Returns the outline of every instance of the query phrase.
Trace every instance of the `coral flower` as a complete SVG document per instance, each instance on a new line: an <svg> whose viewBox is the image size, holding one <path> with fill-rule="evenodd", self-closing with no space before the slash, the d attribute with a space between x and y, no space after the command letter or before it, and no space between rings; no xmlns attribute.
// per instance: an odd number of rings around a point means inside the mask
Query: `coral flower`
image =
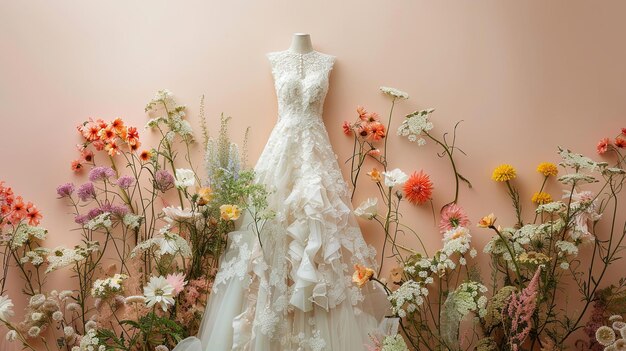
<svg viewBox="0 0 626 351"><path fill-rule="evenodd" d="M83 166L80 160L74 160L73 162L72 160L71 167L72 171L76 172L80 172L78 171L82 170Z"/></svg>
<svg viewBox="0 0 626 351"><path fill-rule="evenodd" d="M444 208L441 212L441 219L439 225L441 232L446 232L458 227L467 227L470 222L468 218L463 209L459 206L455 204L450 204Z"/></svg>
<svg viewBox="0 0 626 351"><path fill-rule="evenodd" d="M368 122L378 122L380 119L379 115L377 113L373 112L371 113L367 113L361 118Z"/></svg>
<svg viewBox="0 0 626 351"><path fill-rule="evenodd" d="M108 125L107 127L100 130L99 133L100 140L107 142L114 138L115 136L115 130L111 127L113 126Z"/></svg>
<svg viewBox="0 0 626 351"><path fill-rule="evenodd" d="M99 139L95 141L92 144L98 152L104 150L105 144L105 142Z"/></svg>
<svg viewBox="0 0 626 351"><path fill-rule="evenodd" d="M129 148L131 152L134 152L138 150L141 145L142 144L138 141L137 141L133 144L129 144Z"/></svg>
<svg viewBox="0 0 626 351"><path fill-rule="evenodd" d="M619 148L625 148L626 146L626 140L618 137L615 141L615 146Z"/></svg>
<svg viewBox="0 0 626 351"><path fill-rule="evenodd" d="M608 138L602 138L597 145L596 149L598 154L604 154L608 149L609 144L610 146L610 142Z"/></svg>
<svg viewBox="0 0 626 351"><path fill-rule="evenodd" d="M359 136L363 137L364 138L368 137L368 136L370 133L369 126L363 124L359 126L358 131Z"/></svg>
<svg viewBox="0 0 626 351"><path fill-rule="evenodd" d="M367 114L368 114L366 109L362 106L358 106L356 110L359 115L359 118L364 121L367 120Z"/></svg>
<svg viewBox="0 0 626 351"><path fill-rule="evenodd" d="M26 217L29 221L29 225L33 226L37 226L40 222L40 220L42 216L39 210L31 203L29 203L27 207L27 212Z"/></svg>
<svg viewBox="0 0 626 351"><path fill-rule="evenodd" d="M126 138L124 138L128 144L133 145L139 142L139 134L136 127L129 127L126 136Z"/></svg>
<svg viewBox="0 0 626 351"><path fill-rule="evenodd" d="M367 173L368 176L370 176L371 180L375 182L381 182L382 180L381 174L377 168L373 168L372 171Z"/></svg>
<svg viewBox="0 0 626 351"><path fill-rule="evenodd" d="M93 160L94 153L90 150L83 150L81 153L81 159L86 162L90 164Z"/></svg>
<svg viewBox="0 0 626 351"><path fill-rule="evenodd" d="M143 150L140 154L140 156L139 157L142 162L146 162L150 160L152 156L152 152L149 150Z"/></svg>
<svg viewBox="0 0 626 351"><path fill-rule="evenodd" d="M343 130L343 133L348 136L352 135L352 128L351 124L347 121L344 121L342 126Z"/></svg>
<svg viewBox="0 0 626 351"><path fill-rule="evenodd" d="M626 128L622 128L621 130L621 134L624 135L626 135Z"/></svg>
<svg viewBox="0 0 626 351"><path fill-rule="evenodd" d="M420 173L414 172L404 184L403 189L407 199L410 202L417 205L423 204L432 198L433 184L430 179L428 175L422 171L418 172Z"/></svg>
<svg viewBox="0 0 626 351"><path fill-rule="evenodd" d="M114 139L112 141L106 144L105 149L111 157L119 154L120 152L119 147Z"/></svg>
<svg viewBox="0 0 626 351"><path fill-rule="evenodd" d="M378 141L385 137L386 135L385 127L382 123L376 122L371 122L373 123L369 123L368 128L369 132L368 139L372 141Z"/></svg>
<svg viewBox="0 0 626 351"><path fill-rule="evenodd" d="M15 201L12 206L12 211L14 216L21 218L22 218L27 215L27 207L23 200L21 196L17 196L19 197L16 197Z"/></svg>
<svg viewBox="0 0 626 351"><path fill-rule="evenodd" d="M493 180L501 182L508 181L516 178L516 171L514 167L508 164L503 164L496 167L497 168L493 171L492 178Z"/></svg>
<svg viewBox="0 0 626 351"><path fill-rule="evenodd" d="M548 162L543 162L539 164L536 171L542 174L546 177L552 176L556 176L558 173L558 169L556 165L552 163Z"/></svg>
<svg viewBox="0 0 626 351"><path fill-rule="evenodd" d="M94 141L98 139L99 139L99 133L100 129L99 127L96 123L92 122L89 122L83 126L79 126L79 129L82 135L86 140L90 141Z"/></svg>
<svg viewBox="0 0 626 351"><path fill-rule="evenodd" d="M378 149L371 149L371 150L367 152L367 154L373 157L376 157L381 155L381 151Z"/></svg>
<svg viewBox="0 0 626 351"><path fill-rule="evenodd" d="M532 197L532 202L538 204L544 204L552 202L552 198L550 194L543 192L536 192Z"/></svg>
<svg viewBox="0 0 626 351"><path fill-rule="evenodd" d="M122 119L118 117L113 121L111 122L110 126L113 131L117 134L122 134L124 130L124 123Z"/></svg>
<svg viewBox="0 0 626 351"><path fill-rule="evenodd" d="M493 213L489 214L489 215L482 218L481 219L477 225L479 227L485 228L492 227L497 219Z"/></svg>
<svg viewBox="0 0 626 351"><path fill-rule="evenodd" d="M372 278L374 274L373 270L364 266L358 264L354 265L355 271L352 277L352 281L357 284L358 287L362 287L366 283Z"/></svg>

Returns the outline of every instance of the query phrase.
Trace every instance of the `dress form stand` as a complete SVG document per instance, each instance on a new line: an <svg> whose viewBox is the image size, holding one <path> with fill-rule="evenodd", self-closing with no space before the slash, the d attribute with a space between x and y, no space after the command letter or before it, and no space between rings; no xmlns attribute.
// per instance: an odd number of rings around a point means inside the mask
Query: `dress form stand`
<svg viewBox="0 0 626 351"><path fill-rule="evenodd" d="M291 47L290 45L289 51L301 54L305 54L313 51L310 35L305 33L295 33L292 38Z"/></svg>

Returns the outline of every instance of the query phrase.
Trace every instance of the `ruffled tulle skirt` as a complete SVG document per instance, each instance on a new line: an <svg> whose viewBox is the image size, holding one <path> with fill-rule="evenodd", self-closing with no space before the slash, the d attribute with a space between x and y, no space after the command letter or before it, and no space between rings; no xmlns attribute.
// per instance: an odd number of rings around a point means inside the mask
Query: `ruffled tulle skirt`
<svg viewBox="0 0 626 351"><path fill-rule="evenodd" d="M351 280L354 264L375 267L375 250L365 243L351 208L347 187L342 177L323 124L319 118L289 120L283 118L276 125L256 166L257 182L265 185L271 193L268 198L270 208L276 215L264 224L258 238L252 227L253 223L250 217L244 216L239 230L229 233L228 246L220 261L220 265L197 338L187 338L176 347L175 351L270 350L334 350L339 351L364 350L369 340L368 334L376 329L389 308L383 289L371 281L360 289Z"/></svg>

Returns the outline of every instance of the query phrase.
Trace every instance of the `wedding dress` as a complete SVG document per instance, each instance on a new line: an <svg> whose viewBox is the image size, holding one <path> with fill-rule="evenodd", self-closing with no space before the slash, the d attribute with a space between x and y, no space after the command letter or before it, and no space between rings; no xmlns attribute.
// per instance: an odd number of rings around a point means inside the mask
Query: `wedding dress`
<svg viewBox="0 0 626 351"><path fill-rule="evenodd" d="M228 234L228 246L221 260L197 338L184 339L174 351L202 351L249 350L253 351L302 350L363 351L369 340L368 333L376 329L389 307L382 287L370 282L360 289L350 280L356 264L375 267L375 250L365 243L352 211L348 192L322 120L322 110L329 83L329 76L335 57L315 51L303 54L283 51L269 53L278 101L278 120L255 167L257 182L265 185L271 192L268 198L270 208L276 215L264 224L260 234L261 246L256 234L250 227L251 219L244 217L241 229Z"/></svg>

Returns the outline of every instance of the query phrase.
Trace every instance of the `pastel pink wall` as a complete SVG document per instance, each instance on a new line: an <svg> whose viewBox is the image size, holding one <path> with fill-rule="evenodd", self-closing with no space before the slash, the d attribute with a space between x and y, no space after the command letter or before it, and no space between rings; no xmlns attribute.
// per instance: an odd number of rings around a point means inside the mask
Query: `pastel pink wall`
<svg viewBox="0 0 626 351"><path fill-rule="evenodd" d="M142 108L158 89L169 88L189 108L190 119L196 128L199 97L204 94L210 125L215 128L221 111L234 118L233 126L251 126L250 159L255 162L276 119L275 93L265 52L287 49L294 31L310 33L316 50L337 56L323 116L334 148L341 162L351 153L352 141L341 134L341 122L354 119L357 104L386 115L390 103L377 89L382 84L408 91L412 98L397 105L392 131L396 129L403 115L419 108L436 107L433 119L436 132L450 131L456 121L462 120L457 141L469 156L458 159L460 170L475 184L473 189L462 188L460 204L466 208L473 222L486 213L497 212L501 224L512 224L513 216L505 189L489 179L492 169L499 163L509 162L518 168L522 195L527 210L532 207L528 199L541 183L534 167L541 161L557 162L556 145L594 156L596 141L605 136L613 136L625 122L626 47L624 43L626 3L622 1L533 1L515 2L491 1L278 1L145 1L141 2L5 1L0 4L0 147L2 158L0 177L27 199L34 201L45 215L43 225L51 231L48 246L73 243L79 239L64 203L56 199L56 185L75 179L68 166L77 155L75 125L91 116L109 119L121 116L131 125L143 126L147 120ZM392 134L389 140L391 165L407 172L424 168L434 179L436 209L451 199L454 190L448 162L435 156L437 149L431 142L422 149ZM433 224L429 208L404 207L405 216L432 250L440 246L440 236ZM367 240L380 246L379 235L364 223ZM481 248L488 239L488 233L475 229L475 244ZM364 189L355 198L355 206L372 193L363 177ZM244 128L232 128L233 140L242 140ZM554 197L560 193L556 184L548 185ZM20 282L14 279L12 292L17 294ZM201 161L202 150L196 150L196 163Z"/></svg>

